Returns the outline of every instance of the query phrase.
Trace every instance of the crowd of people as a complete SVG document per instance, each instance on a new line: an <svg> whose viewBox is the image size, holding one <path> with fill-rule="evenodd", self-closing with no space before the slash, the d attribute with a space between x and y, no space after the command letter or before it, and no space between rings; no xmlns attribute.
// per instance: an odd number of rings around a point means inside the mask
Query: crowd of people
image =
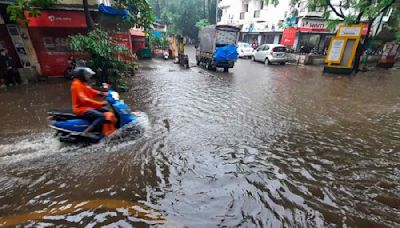
<svg viewBox="0 0 400 228"><path fill-rule="evenodd" d="M12 59L8 54L8 50L4 48L0 49L0 87L4 87L16 85L21 83L21 80L19 75L17 69L13 66Z"/></svg>

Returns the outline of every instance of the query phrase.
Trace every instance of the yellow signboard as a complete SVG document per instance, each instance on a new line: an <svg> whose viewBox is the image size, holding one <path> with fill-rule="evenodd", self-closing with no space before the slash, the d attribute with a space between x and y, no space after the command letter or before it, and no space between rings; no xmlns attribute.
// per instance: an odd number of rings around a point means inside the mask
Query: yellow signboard
<svg viewBox="0 0 400 228"><path fill-rule="evenodd" d="M335 37L332 38L328 51L326 58L326 63L328 63L328 67L337 68L352 68L353 62L363 29L363 25L340 25L337 32Z"/></svg>

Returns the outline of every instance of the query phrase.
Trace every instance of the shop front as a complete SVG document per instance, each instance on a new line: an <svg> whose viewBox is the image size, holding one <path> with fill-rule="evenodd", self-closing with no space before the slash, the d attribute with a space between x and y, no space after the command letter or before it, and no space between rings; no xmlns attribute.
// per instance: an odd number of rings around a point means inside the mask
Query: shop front
<svg viewBox="0 0 400 228"><path fill-rule="evenodd" d="M9 35L8 36L8 31L6 25L2 24L0 24L0 49L7 49L8 53L8 54L12 59L12 65L16 67L21 67L21 63L20 62L14 46L12 41Z"/></svg>
<svg viewBox="0 0 400 228"><path fill-rule="evenodd" d="M327 49L331 38L334 34L327 31L327 29L321 28L297 27L299 28L286 28L283 33L281 40L281 44L291 48L296 52L300 52L307 53L314 52L323 54Z"/></svg>
<svg viewBox="0 0 400 228"><path fill-rule="evenodd" d="M12 24L6 24L6 20L2 16L0 12L0 49L7 49L8 53L8 54L12 59L12 65L15 67L21 67L21 63L17 53L16 47L15 49L14 45L11 36L10 37L8 26ZM1 11L2 13L3 9L0 9Z"/></svg>
<svg viewBox="0 0 400 228"><path fill-rule="evenodd" d="M146 47L145 40L145 34L141 31L133 29L130 29L130 33L132 42L132 49L133 53L134 53L138 56L140 56L140 50L145 48Z"/></svg>
<svg viewBox="0 0 400 228"><path fill-rule="evenodd" d="M64 74L64 72L68 65L68 58L72 55L68 50L68 38L70 35L81 34L85 34L87 31L86 21L83 12L75 11L66 11L56 10L52 11L48 10L49 11L42 11L40 16L34 18L30 18L29 15L26 15L30 21L28 28L30 37L38 58L43 76L60 76Z"/></svg>

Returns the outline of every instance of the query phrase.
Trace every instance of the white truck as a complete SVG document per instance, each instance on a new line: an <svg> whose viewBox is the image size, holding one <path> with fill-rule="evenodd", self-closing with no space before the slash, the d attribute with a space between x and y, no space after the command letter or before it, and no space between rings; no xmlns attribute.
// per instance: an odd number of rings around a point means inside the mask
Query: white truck
<svg viewBox="0 0 400 228"><path fill-rule="evenodd" d="M215 54L216 48L222 47L230 45L236 46L238 41L240 32L240 28L234 26L226 25L209 25L199 30L198 38L199 40L199 44L196 48L196 59L197 65L205 65L207 69L212 70L216 70L216 68L224 68L224 72L228 72L229 68L233 68L234 64L236 60L220 60L215 58Z"/></svg>

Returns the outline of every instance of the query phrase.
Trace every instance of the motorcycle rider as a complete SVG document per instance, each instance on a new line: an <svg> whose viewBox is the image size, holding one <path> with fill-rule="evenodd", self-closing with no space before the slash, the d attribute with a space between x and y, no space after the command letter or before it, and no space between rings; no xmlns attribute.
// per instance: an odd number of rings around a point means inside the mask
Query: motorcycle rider
<svg viewBox="0 0 400 228"><path fill-rule="evenodd" d="M97 131L101 132L103 124L107 121L106 120L104 113L108 111L102 107L108 103L105 101L99 101L95 99L106 97L106 93L96 90L92 88L87 84L90 79L95 73L92 69L85 67L78 67L73 71L74 77L71 87L72 101L72 105L73 113L77 115L82 116L93 123L80 135L88 135L88 132Z"/></svg>

